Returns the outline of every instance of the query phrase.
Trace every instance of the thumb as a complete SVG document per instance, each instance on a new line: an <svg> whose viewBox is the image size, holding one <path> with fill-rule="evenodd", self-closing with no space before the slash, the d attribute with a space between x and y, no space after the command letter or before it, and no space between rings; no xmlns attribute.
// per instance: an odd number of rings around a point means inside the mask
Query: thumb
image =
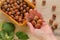
<svg viewBox="0 0 60 40"><path fill-rule="evenodd" d="M34 32L35 29L34 29L33 25L29 22L27 22L27 23L29 27L31 32Z"/></svg>

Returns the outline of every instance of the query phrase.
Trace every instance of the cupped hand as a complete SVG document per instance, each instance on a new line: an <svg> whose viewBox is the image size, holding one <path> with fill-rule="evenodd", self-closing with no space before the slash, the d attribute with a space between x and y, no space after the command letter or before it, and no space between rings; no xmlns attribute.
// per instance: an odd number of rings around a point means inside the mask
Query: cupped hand
<svg viewBox="0 0 60 40"><path fill-rule="evenodd" d="M29 12L29 15L30 13L33 18L33 15L37 15L39 17L43 20L43 23L40 29L35 29L31 23L29 22L27 22L29 29L30 27L30 32L37 37L40 37L38 38L43 37L44 39L45 40L56 40L56 38L52 31L50 26L44 21L42 16L41 13L37 12L37 10L36 9L32 10L32 8ZM27 12L26 14L27 19L28 21L28 16L29 16Z"/></svg>

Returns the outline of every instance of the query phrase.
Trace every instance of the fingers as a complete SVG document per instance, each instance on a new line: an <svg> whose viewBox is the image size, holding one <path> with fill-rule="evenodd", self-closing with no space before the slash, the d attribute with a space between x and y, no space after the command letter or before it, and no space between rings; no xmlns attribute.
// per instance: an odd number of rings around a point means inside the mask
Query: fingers
<svg viewBox="0 0 60 40"><path fill-rule="evenodd" d="M34 29L33 25L29 22L27 22L27 23L29 27L31 32L34 32L35 29Z"/></svg>
<svg viewBox="0 0 60 40"><path fill-rule="evenodd" d="M42 30L47 34L53 34L53 33L50 26L45 22L44 21L41 29Z"/></svg>

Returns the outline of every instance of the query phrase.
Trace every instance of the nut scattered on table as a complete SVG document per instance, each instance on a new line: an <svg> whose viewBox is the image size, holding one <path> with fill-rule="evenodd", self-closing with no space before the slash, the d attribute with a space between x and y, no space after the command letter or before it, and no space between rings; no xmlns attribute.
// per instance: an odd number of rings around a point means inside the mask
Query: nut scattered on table
<svg viewBox="0 0 60 40"><path fill-rule="evenodd" d="M52 7L52 11L55 11L56 9L56 5L53 5Z"/></svg>
<svg viewBox="0 0 60 40"><path fill-rule="evenodd" d="M42 0L42 5L45 6L46 4L46 0Z"/></svg>
<svg viewBox="0 0 60 40"><path fill-rule="evenodd" d="M53 14L52 17L53 20L57 19L56 18L56 14Z"/></svg>
<svg viewBox="0 0 60 40"><path fill-rule="evenodd" d="M54 21L55 20L51 19L49 21L49 25L52 25Z"/></svg>

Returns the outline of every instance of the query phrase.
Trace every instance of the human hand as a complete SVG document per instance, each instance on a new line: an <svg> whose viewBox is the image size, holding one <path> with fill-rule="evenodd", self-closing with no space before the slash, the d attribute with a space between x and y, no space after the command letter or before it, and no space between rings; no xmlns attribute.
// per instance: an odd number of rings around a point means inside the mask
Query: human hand
<svg viewBox="0 0 60 40"><path fill-rule="evenodd" d="M42 19L43 21L41 28L39 29L34 28L34 26L29 22L27 22L28 25L30 29L30 32L34 35L40 38L41 37L45 38L43 39L46 40L56 40L56 39L50 27L43 19L42 15L41 14L36 11L38 10L30 10L29 12L33 18L33 15L36 15ZM28 17L27 15L29 14L25 15ZM33 13L33 14L32 15L32 13Z"/></svg>

